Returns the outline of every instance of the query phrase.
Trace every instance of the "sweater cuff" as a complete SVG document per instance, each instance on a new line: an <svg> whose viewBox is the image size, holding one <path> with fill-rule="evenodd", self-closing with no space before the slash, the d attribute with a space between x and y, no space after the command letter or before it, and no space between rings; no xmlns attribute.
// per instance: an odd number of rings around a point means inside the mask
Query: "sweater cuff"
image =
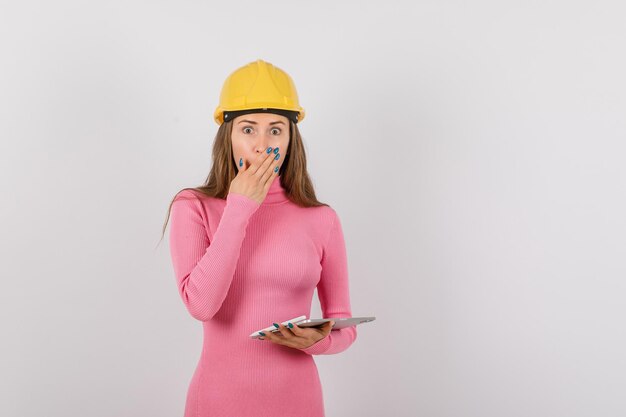
<svg viewBox="0 0 626 417"><path fill-rule="evenodd" d="M331 331L327 336L310 346L306 348L300 348L300 350L310 355L321 354L327 351L329 347Z"/></svg>

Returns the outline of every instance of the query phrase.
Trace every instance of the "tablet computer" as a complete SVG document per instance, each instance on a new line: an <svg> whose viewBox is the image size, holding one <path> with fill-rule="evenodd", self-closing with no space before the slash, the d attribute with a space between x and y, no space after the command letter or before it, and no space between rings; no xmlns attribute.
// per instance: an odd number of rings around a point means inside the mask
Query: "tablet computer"
<svg viewBox="0 0 626 417"><path fill-rule="evenodd" d="M331 330L338 330L342 328L349 327L376 320L374 316L368 317L335 318L331 317L327 318L311 319L302 318L297 320L291 320L292 323L296 324L300 327L321 327L327 322L332 321L336 322ZM279 332L280 330L273 327L259 330L262 331ZM257 330L250 335L251 338L257 338L260 336ZM287 324L283 323L281 324L285 325Z"/></svg>

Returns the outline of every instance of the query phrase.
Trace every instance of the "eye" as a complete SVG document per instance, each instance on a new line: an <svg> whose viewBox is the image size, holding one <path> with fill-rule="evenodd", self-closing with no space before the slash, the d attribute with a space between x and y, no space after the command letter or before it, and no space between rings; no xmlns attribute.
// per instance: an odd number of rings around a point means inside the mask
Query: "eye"
<svg viewBox="0 0 626 417"><path fill-rule="evenodd" d="M279 132L277 133L275 134L278 135L282 132L281 131L279 128L273 128L272 131L276 130L277 131Z"/></svg>
<svg viewBox="0 0 626 417"><path fill-rule="evenodd" d="M248 129L252 129L252 128L248 126L243 128L244 133L246 133L247 128Z"/></svg>

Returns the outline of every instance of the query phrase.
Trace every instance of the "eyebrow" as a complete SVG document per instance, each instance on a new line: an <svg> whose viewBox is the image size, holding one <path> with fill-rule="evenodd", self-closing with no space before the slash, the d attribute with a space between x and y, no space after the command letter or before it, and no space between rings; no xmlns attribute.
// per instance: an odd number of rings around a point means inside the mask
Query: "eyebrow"
<svg viewBox="0 0 626 417"><path fill-rule="evenodd" d="M246 119L238 121L238 124L246 122L249 123L253 124L257 124L257 122L249 120L244 120ZM276 122L271 122L270 125L279 124L285 124L284 122L280 121L274 121Z"/></svg>

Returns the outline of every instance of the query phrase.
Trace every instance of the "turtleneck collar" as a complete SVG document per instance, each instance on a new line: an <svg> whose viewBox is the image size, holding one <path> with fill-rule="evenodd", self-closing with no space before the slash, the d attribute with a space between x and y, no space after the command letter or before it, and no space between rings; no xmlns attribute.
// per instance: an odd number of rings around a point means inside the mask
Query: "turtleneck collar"
<svg viewBox="0 0 626 417"><path fill-rule="evenodd" d="M280 176L276 176L273 181L270 187L264 200L261 205L269 205L281 203L287 201L288 199L287 195L285 190L280 182Z"/></svg>

